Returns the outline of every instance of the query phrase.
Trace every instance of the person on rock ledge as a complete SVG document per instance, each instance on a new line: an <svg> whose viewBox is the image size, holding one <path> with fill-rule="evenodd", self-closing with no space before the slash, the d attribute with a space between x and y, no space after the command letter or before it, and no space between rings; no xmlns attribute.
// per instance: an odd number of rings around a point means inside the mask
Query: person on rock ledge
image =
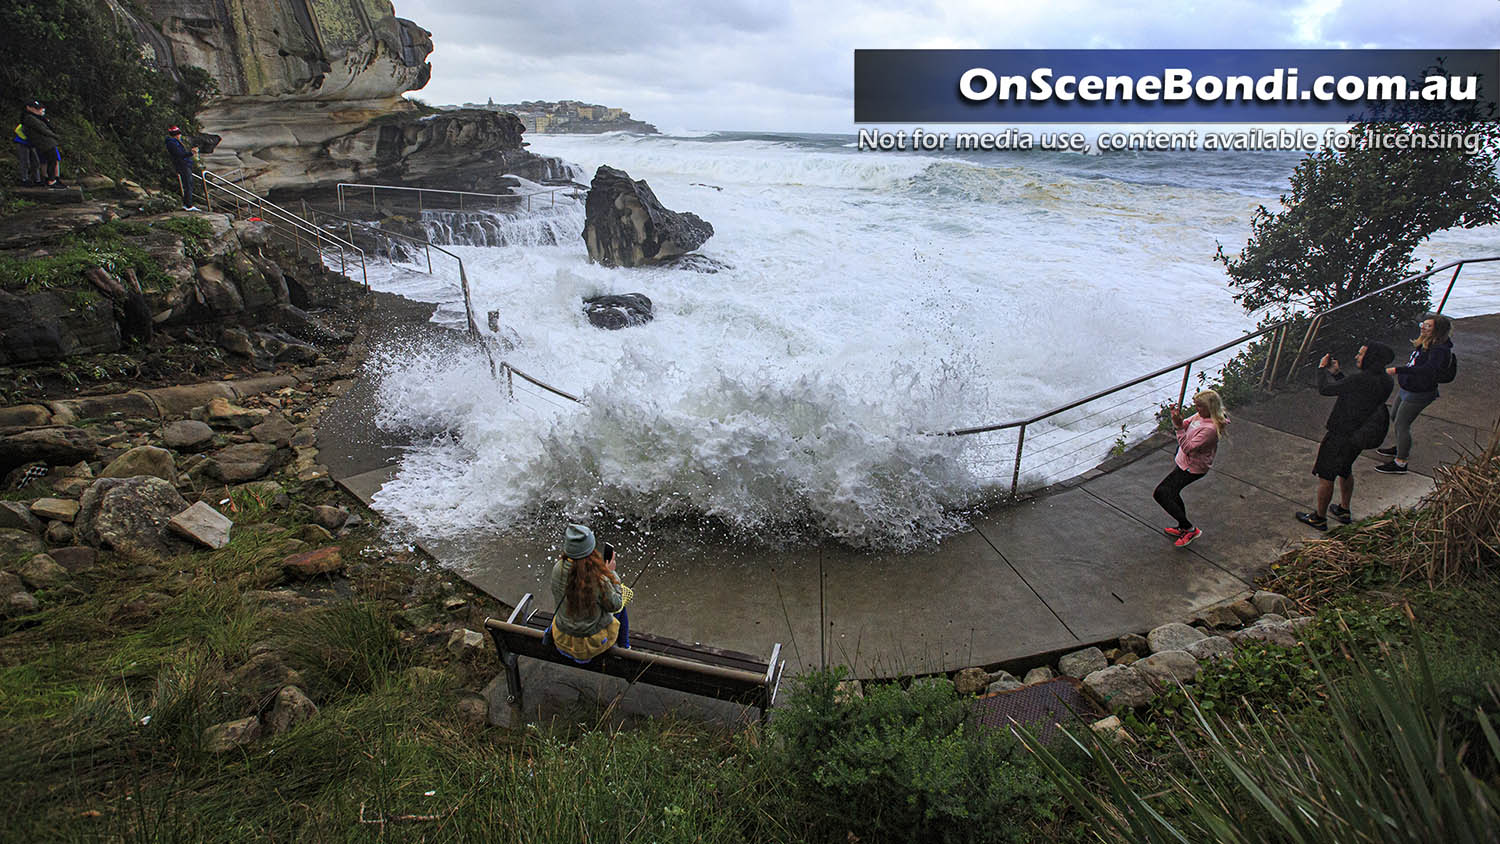
<svg viewBox="0 0 1500 844"><path fill-rule="evenodd" d="M1393 379L1383 370L1394 360L1395 354L1391 347L1371 341L1360 348L1355 358L1356 374L1345 377L1337 360L1327 353L1320 362L1318 385L1320 395L1338 397L1325 423L1326 432L1318 450L1313 471L1319 480L1315 511L1295 513L1298 520L1320 531L1328 530L1327 516L1331 515L1346 525L1353 521L1350 509L1354 484L1352 468L1364 447L1375 447L1385 435L1389 420L1384 404L1394 388ZM1339 483L1341 501L1339 505L1331 505L1335 478ZM1360 443L1368 436L1376 439L1374 443ZM1378 427L1379 431L1366 431L1372 427Z"/></svg>
<svg viewBox="0 0 1500 844"><path fill-rule="evenodd" d="M194 168L194 160L198 150L197 146L189 146L182 140L180 127L174 125L169 128L165 142L166 148L179 181L184 211L197 211L192 184L195 177Z"/></svg>
<svg viewBox="0 0 1500 844"><path fill-rule="evenodd" d="M45 115L45 107L39 102L34 100L27 104L21 122L27 141L40 160L41 177L48 188L61 190L66 187L60 180L60 145L58 136Z"/></svg>
<svg viewBox="0 0 1500 844"><path fill-rule="evenodd" d="M622 583L616 571L616 561L613 548L606 542L600 549L592 531L584 525L571 524L566 528L563 554L551 571L551 590L557 606L553 622L544 636L558 651L578 663L585 664L617 644L623 648L630 648L627 606L633 597L633 590Z"/></svg>

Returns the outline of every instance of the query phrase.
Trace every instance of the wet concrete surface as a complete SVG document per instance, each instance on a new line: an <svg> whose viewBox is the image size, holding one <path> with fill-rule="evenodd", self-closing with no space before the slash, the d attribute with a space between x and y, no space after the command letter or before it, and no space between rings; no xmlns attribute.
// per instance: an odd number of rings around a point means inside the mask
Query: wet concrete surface
<svg viewBox="0 0 1500 844"><path fill-rule="evenodd" d="M914 553L867 553L832 545L784 550L752 550L696 534L598 532L620 548L620 572L638 587L631 613L633 629L757 655L782 642L789 676L817 667L843 665L858 677L908 675L1019 661L1033 654L1081 646L1190 617L1201 608L1243 596L1278 555L1317 533L1293 519L1293 511L1312 505L1316 481L1310 473L1331 400L1300 386L1237 411L1211 475L1184 491L1190 515L1206 534L1187 549L1177 549L1160 529L1171 522L1150 495L1171 467L1173 448L1148 449L1135 461L1029 502L995 509L973 520L973 529ZM1431 466L1485 441L1500 406L1500 316L1459 322L1461 375L1417 425L1413 471L1404 476L1379 475L1372 451L1356 464L1355 516L1416 504L1432 487ZM556 537L519 534L422 543L430 554L509 606L529 591L544 609L553 605L546 583ZM367 502L396 468L402 437L374 428L372 384L367 376L324 415L318 436L322 458L342 484ZM573 677L558 688L605 696L624 712L688 704L647 691L595 688L616 682L557 666L530 666L538 678ZM434 330L417 310L398 310L370 335L372 344ZM566 709L566 699L537 704Z"/></svg>

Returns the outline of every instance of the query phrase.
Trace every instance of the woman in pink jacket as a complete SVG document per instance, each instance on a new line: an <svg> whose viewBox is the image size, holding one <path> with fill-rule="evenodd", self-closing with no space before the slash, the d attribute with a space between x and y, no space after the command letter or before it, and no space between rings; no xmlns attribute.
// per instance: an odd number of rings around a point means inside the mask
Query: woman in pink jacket
<svg viewBox="0 0 1500 844"><path fill-rule="evenodd" d="M1181 416L1180 408L1171 409L1171 417L1179 447L1174 460L1174 469L1154 490L1153 497L1166 512L1177 520L1177 526L1164 528L1166 535L1175 538L1175 547L1184 548L1204 533L1188 519L1181 493L1182 489L1207 474L1215 457L1219 439L1228 423L1220 395L1212 390L1205 390L1194 395L1196 414L1186 419Z"/></svg>

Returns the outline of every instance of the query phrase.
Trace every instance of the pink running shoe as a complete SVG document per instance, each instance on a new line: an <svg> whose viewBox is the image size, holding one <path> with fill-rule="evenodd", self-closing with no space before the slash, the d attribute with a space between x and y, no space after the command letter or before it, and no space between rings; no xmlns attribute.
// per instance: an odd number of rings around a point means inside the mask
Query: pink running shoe
<svg viewBox="0 0 1500 844"><path fill-rule="evenodd" d="M1195 528L1181 534L1174 544L1177 548L1182 548L1187 546L1195 540L1203 535L1203 530Z"/></svg>

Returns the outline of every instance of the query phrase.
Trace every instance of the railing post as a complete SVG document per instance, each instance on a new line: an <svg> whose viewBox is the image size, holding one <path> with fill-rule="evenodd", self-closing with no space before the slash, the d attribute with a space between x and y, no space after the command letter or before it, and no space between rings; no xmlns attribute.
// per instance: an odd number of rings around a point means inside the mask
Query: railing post
<svg viewBox="0 0 1500 844"><path fill-rule="evenodd" d="M204 187L205 205L208 211L212 212L213 209L210 191L210 184L207 172L205 172L201 179Z"/></svg>
<svg viewBox="0 0 1500 844"><path fill-rule="evenodd" d="M1192 366L1192 362L1185 366L1177 403L1180 408L1183 405L1190 377Z"/></svg>
<svg viewBox="0 0 1500 844"><path fill-rule="evenodd" d="M1268 349L1267 358L1268 368L1262 373L1266 391L1272 389L1279 366L1279 362L1283 349L1288 328L1288 323L1283 323L1277 330L1271 349Z"/></svg>
<svg viewBox="0 0 1500 844"><path fill-rule="evenodd" d="M1464 263L1460 263L1454 270L1443 296L1435 312L1436 315L1441 315L1450 295L1460 271Z"/></svg>
<svg viewBox="0 0 1500 844"><path fill-rule="evenodd" d="M429 274L433 274L433 268L430 249L430 242L424 244L424 251L425 251Z"/></svg>
<svg viewBox="0 0 1500 844"><path fill-rule="evenodd" d="M344 184L339 184L336 188L338 209L341 215L346 213L344 197Z"/></svg>
<svg viewBox="0 0 1500 844"><path fill-rule="evenodd" d="M460 207L460 211L463 212L465 211L464 197L464 193L460 192L459 195Z"/></svg>
<svg viewBox="0 0 1500 844"><path fill-rule="evenodd" d="M418 189L417 194L418 207L419 213L419 218L424 211L423 200L423 191L420 189Z"/></svg>
<svg viewBox="0 0 1500 844"><path fill-rule="evenodd" d="M1014 497L1018 490L1019 476L1021 465L1025 435L1027 426L1024 423L1019 429L1015 460L1013 468L1013 473L1011 493Z"/></svg>
<svg viewBox="0 0 1500 844"><path fill-rule="evenodd" d="M509 398L514 399L513 377L513 373L508 363L501 363L506 376L507 386L507 391Z"/></svg>
<svg viewBox="0 0 1500 844"><path fill-rule="evenodd" d="M353 245L354 236L352 230L352 222L346 220L346 230L348 238L349 243Z"/></svg>
<svg viewBox="0 0 1500 844"><path fill-rule="evenodd" d="M376 190L374 186L371 186L372 210L378 217L378 203L376 199Z"/></svg>

